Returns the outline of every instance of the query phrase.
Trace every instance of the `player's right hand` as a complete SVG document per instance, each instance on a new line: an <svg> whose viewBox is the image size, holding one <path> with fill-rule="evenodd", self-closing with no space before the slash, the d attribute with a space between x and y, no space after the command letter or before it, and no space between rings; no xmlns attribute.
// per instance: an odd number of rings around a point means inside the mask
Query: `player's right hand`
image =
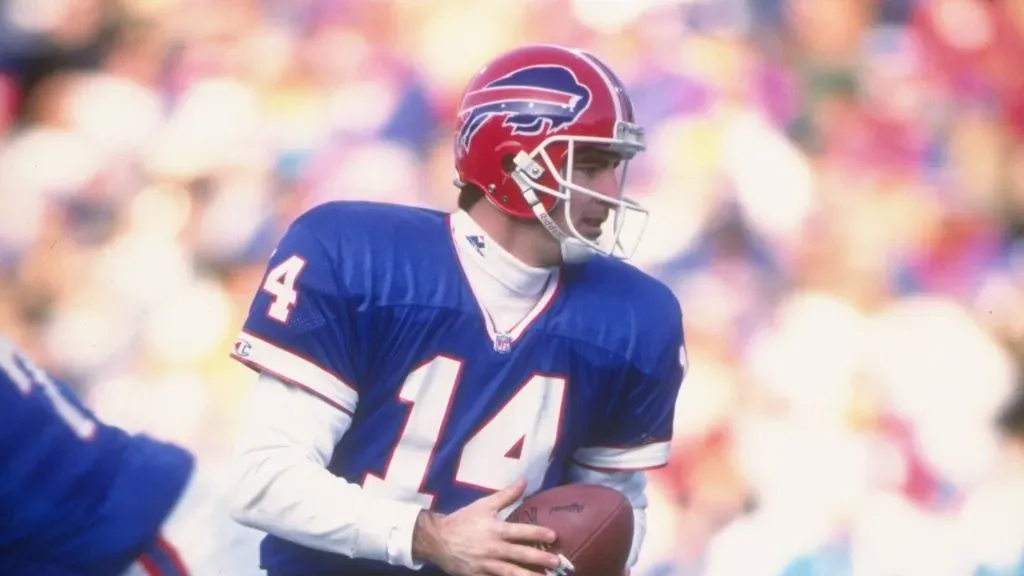
<svg viewBox="0 0 1024 576"><path fill-rule="evenodd" d="M542 526L505 522L498 517L499 511L515 503L525 491L525 480L520 480L511 486L479 500L449 515L440 515L425 511L421 512L417 522L413 540L413 555L419 561L430 561L452 576L532 576L559 565L559 558L530 544L552 544L557 536L553 530Z"/></svg>

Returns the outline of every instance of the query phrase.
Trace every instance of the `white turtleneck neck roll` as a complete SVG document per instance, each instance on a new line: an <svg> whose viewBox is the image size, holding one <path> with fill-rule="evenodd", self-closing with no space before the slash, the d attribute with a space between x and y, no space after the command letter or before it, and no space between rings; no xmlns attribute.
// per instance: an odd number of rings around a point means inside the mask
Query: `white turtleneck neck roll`
<svg viewBox="0 0 1024 576"><path fill-rule="evenodd" d="M542 268L529 266L514 256L493 239L463 210L451 215L451 228L457 253L472 291L491 324L489 329L514 335L526 326L532 318L541 311L553 295L558 273L558 267Z"/></svg>

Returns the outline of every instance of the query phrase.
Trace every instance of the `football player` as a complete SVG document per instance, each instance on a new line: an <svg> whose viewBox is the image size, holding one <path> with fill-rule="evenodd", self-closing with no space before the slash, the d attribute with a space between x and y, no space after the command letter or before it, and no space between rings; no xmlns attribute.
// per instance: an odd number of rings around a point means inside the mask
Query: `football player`
<svg viewBox="0 0 1024 576"><path fill-rule="evenodd" d="M132 435L96 420L64 383L50 377L7 340L0 336L0 574L42 576L180 576L188 573L179 553L163 536L160 529L170 521L193 473L194 459L187 450L141 435Z"/></svg>
<svg viewBox="0 0 1024 576"><path fill-rule="evenodd" d="M636 526L631 562L635 562L645 530L645 470L667 464L675 400L686 368L679 301L664 285L624 262L633 248L622 233L628 220L647 216L643 207L621 195L626 164L645 147L623 84L601 61L584 51L549 45L516 48L490 62L472 79L462 99L454 145L460 210L450 214L417 208L357 202L333 202L313 208L293 222L270 259L265 277L234 347L233 356L260 373L248 405L233 473L233 516L240 522L268 533L261 546L261 565L271 576L422 573L522 575L559 567L564 560L531 544L552 541L557 535L545 528L502 521L514 504L530 493L570 482L602 483L619 489L634 505Z"/></svg>

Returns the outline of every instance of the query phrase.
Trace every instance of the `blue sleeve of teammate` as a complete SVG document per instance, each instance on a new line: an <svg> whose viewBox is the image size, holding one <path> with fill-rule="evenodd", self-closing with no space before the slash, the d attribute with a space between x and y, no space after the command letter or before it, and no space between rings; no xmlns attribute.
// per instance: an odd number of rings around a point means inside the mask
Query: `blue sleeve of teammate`
<svg viewBox="0 0 1024 576"><path fill-rule="evenodd" d="M354 328L347 295L338 279L336 246L328 246L301 217L289 229L270 258L260 287L252 301L244 326L235 343L232 356L255 370L265 372L310 392L345 412L353 413L358 399L352 354Z"/></svg>
<svg viewBox="0 0 1024 576"><path fill-rule="evenodd" d="M609 423L599 427L599 431L584 448L578 450L574 457L576 462L585 467L603 470L638 470L662 467L668 462L676 401L687 367L687 360L681 318L676 305L677 314L669 320L668 329L655 339L660 342L658 355L651 374L636 371L622 383L617 402L611 409Z"/></svg>
<svg viewBox="0 0 1024 576"><path fill-rule="evenodd" d="M140 435L134 436L97 420L67 385L42 370L0 336L0 523L0 563L0 574L57 574L57 568L80 574L116 574L128 566L159 529L175 505L193 470L192 456L187 450Z"/></svg>

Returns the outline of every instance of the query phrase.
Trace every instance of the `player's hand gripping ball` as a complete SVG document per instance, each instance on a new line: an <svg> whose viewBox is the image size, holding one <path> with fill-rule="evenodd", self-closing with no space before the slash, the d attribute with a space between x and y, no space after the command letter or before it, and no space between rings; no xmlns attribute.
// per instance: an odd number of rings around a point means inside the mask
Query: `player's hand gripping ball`
<svg viewBox="0 0 1024 576"><path fill-rule="evenodd" d="M570 484L537 493L525 499L506 519L511 522L534 524L550 528L556 532L558 538L549 549L562 558L562 567L547 572L551 576L623 576L632 544L634 523L633 510L628 500L616 490L604 486L585 484Z"/></svg>

